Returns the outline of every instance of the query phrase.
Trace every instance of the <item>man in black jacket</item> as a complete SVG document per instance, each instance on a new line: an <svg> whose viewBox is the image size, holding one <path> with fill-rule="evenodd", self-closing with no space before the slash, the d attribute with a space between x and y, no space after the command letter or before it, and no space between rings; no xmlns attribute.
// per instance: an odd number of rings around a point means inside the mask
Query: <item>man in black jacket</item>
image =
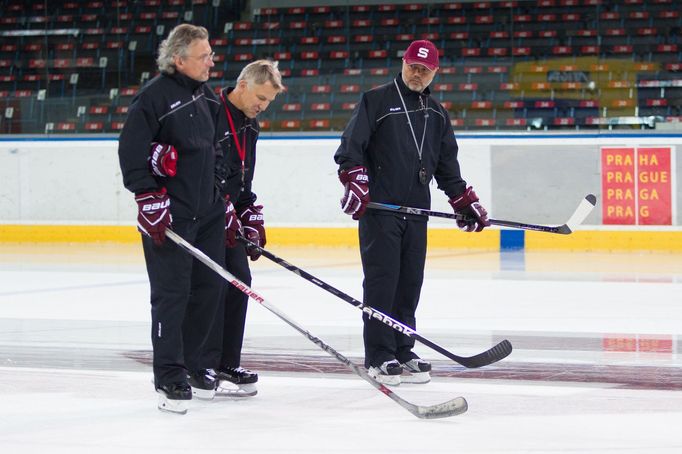
<svg viewBox="0 0 682 454"><path fill-rule="evenodd" d="M159 409L183 414L193 394L200 398L211 399L215 392L215 379L207 370L209 366L202 363L202 349L222 298L223 282L219 275L197 261L172 242L165 240L165 229L172 226L174 231L220 264L224 259L224 202L215 186L215 157L218 151L215 125L220 107L220 101L206 84L214 60L206 28L183 24L174 28L160 46L157 63L161 73L143 87L132 101L119 141L119 158L125 187L133 193L138 204L138 229L143 233L142 240L151 291L151 309L154 383L159 396ZM164 146L154 146L154 159L150 161L150 149L154 141ZM167 165L170 156L177 159L177 168ZM173 155L158 156L168 149L172 149Z"/></svg>
<svg viewBox="0 0 682 454"><path fill-rule="evenodd" d="M365 208L370 199L378 202L430 209L430 180L435 177L439 189L444 191L455 211L467 215L469 220L459 222L459 227L467 231L480 231L489 224L486 211L480 204L472 188L462 179L457 157L458 147L447 111L430 94L429 87L439 67L438 51L431 41L419 40L411 43L403 57L402 72L391 82L364 93L342 135L341 144L334 156L345 192L341 202L343 211L359 221L359 236L364 278L364 303L385 313L413 328L416 322L415 315L422 284L426 253L427 219L421 216L372 210L365 212ZM431 365L413 352L414 339L396 331L382 322L363 315L364 328L365 366L372 377L385 384L396 385L402 382L423 383L430 381Z"/></svg>
<svg viewBox="0 0 682 454"><path fill-rule="evenodd" d="M225 259L226 269L244 283L251 286L251 275L247 258L257 260L260 254L254 249L245 248L235 237L242 234L246 239L263 248L266 243L262 205L255 205L257 197L252 188L256 159L256 145L260 129L257 115L266 110L269 105L284 88L276 63L268 60L257 60L245 66L238 77L235 87L227 87L220 92L221 109L218 125L222 155L218 164L223 181L222 192L226 199L226 214ZM220 308L207 347L208 361L215 369L219 383L217 390L218 395L252 396L256 394L257 374L241 366L241 355L248 302L248 296L232 285L227 285L224 302Z"/></svg>

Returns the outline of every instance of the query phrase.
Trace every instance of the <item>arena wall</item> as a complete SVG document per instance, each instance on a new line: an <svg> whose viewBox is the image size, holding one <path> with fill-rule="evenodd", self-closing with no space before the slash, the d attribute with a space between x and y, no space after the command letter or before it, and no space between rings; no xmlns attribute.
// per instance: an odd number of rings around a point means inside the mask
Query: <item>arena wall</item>
<svg viewBox="0 0 682 454"><path fill-rule="evenodd" d="M682 163L678 156L682 138L680 134L520 134L465 134L458 136L460 160L463 176L474 188L493 218L552 225L565 222L585 195L591 193L597 196L596 208L573 235L564 236L535 232L519 232L493 228L475 235L460 233L449 219L431 219L429 243L433 247L488 249L500 248L606 250L630 249L682 251L681 203L679 179L682 174ZM90 242L94 241L137 242L139 238L134 227L136 208L131 195L123 186L117 158L117 140L113 138L64 137L59 139L7 138L0 142L0 242ZM254 189L264 208L270 244L296 245L301 244L344 246L357 244L356 223L338 209L342 188L337 178L333 155L339 143L339 135L298 136L265 136L260 139ZM611 161L613 149L617 154L630 150L634 151L629 193L627 167L616 167L616 182ZM630 225L613 224L615 209L630 204L634 210ZM433 210L450 212L447 198L433 183L432 187ZM669 160L644 169L644 150L660 150ZM653 192L644 193L645 184L654 182Z"/></svg>

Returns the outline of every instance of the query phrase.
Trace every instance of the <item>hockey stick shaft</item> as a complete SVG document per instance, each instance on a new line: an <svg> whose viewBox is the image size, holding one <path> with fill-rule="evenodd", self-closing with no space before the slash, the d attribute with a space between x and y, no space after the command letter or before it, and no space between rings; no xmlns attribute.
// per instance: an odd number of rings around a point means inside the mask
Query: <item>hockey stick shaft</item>
<svg viewBox="0 0 682 454"><path fill-rule="evenodd" d="M469 368L477 368L497 362L509 355L512 350L512 345L508 340L504 340L485 352L469 357L464 357L456 355L444 348L419 334L412 328L372 307L368 306L300 268L288 262L265 249L254 244L240 235L237 239L249 248L255 249L269 259L297 275L358 308L370 318L380 321L397 331L418 341L457 363Z"/></svg>
<svg viewBox="0 0 682 454"><path fill-rule="evenodd" d="M582 201L567 223L557 226L550 226L512 221L495 219L489 219L490 224L499 226L558 234L568 234L572 233L576 225L582 223L587 216L592 210L596 203L596 197L589 193ZM468 217L461 214L441 212L418 208L408 207L397 205L373 202L368 202L367 207L373 209L425 216L446 218L456 220L466 220Z"/></svg>
<svg viewBox="0 0 682 454"><path fill-rule="evenodd" d="M267 300L230 273L223 267L168 228L165 235L192 256L217 273L224 279L264 307L316 345L348 367L355 373L415 416L420 418L427 419L443 418L460 414L466 411L468 407L466 400L462 397L458 397L443 403L429 406L420 406L407 401L382 384L370 377L364 368L357 365L317 337L313 335L274 306L270 304Z"/></svg>

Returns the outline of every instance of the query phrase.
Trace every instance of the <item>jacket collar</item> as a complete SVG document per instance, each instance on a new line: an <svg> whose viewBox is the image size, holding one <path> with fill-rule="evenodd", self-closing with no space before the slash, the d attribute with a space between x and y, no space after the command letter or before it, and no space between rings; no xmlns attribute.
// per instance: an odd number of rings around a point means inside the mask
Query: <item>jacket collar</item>
<svg viewBox="0 0 682 454"><path fill-rule="evenodd" d="M249 120L243 112L239 109L229 100L228 96L236 87L227 87L223 89L221 98L223 98L236 124L244 124Z"/></svg>
<svg viewBox="0 0 682 454"><path fill-rule="evenodd" d="M193 79L177 71L176 70L173 74L163 73L167 76L175 80L179 85L187 88L194 92L204 84L204 82Z"/></svg>
<svg viewBox="0 0 682 454"><path fill-rule="evenodd" d="M414 96L420 94L427 96L431 95L430 94L430 87L428 86L420 93L412 90L405 84L402 77L402 73L398 73L396 80L401 93L405 96Z"/></svg>

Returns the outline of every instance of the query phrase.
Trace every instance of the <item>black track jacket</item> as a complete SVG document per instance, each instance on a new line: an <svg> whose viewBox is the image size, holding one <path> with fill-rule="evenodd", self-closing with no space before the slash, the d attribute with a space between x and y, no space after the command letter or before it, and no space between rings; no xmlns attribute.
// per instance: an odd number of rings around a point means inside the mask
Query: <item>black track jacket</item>
<svg viewBox="0 0 682 454"><path fill-rule="evenodd" d="M371 201L430 209L430 195L429 184L420 184L418 175L421 167L425 167L429 180L434 176L439 187L452 199L465 191L466 183L461 176L457 158L458 148L448 113L431 95L428 87L421 94L408 89L399 73L396 80L406 105L417 141L420 144L426 123L421 162L394 80L364 93L341 137L341 144L333 157L341 170L361 165L368 168Z"/></svg>
<svg viewBox="0 0 682 454"><path fill-rule="evenodd" d="M238 213L247 207L255 203L257 196L252 191L252 182L254 175L256 160L256 145L260 130L258 119L249 118L229 101L228 95L235 87L227 87L221 91L221 104L218 124L219 142L223 156L218 160L218 173L225 182L221 188L222 196L230 194L230 199ZM228 121L225 107L230 112L240 145L245 145L244 175L242 177L242 164L233 133Z"/></svg>
<svg viewBox="0 0 682 454"><path fill-rule="evenodd" d="M126 121L119 138L119 158L125 188L137 194L165 187L172 200L171 209L173 217L192 219L206 214L214 205L218 196L215 186L215 166L218 149L215 125L220 106L219 100L208 85L178 73L170 75L163 73L150 80L136 95L131 102ZM149 168L150 145L154 141L175 146L178 152L177 175L167 178L154 177Z"/></svg>

